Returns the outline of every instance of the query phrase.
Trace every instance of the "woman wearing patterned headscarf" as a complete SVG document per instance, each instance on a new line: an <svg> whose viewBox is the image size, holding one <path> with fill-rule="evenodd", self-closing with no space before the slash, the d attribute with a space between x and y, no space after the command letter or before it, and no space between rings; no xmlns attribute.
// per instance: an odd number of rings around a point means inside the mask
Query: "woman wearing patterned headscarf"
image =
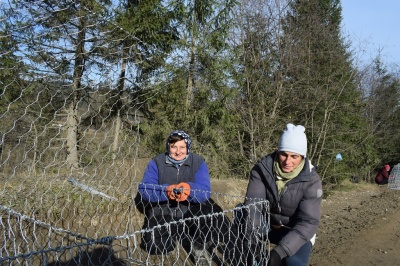
<svg viewBox="0 0 400 266"><path fill-rule="evenodd" d="M166 152L156 156L149 162L144 174L142 181L139 185L140 202L146 206L144 211L146 217L143 229L150 229L157 225L163 224L197 215L200 209L202 214L211 210L208 208L201 208L202 203L209 203L211 192L210 177L208 168L204 158L191 152L191 145L192 141L187 133L181 130L177 130L170 133L166 141ZM184 229L179 227L179 223L172 223L169 229L168 227L157 228L142 235L142 240L141 247L151 254L163 254L173 250L175 247L175 242L176 238L182 238L183 234L177 232Z"/></svg>

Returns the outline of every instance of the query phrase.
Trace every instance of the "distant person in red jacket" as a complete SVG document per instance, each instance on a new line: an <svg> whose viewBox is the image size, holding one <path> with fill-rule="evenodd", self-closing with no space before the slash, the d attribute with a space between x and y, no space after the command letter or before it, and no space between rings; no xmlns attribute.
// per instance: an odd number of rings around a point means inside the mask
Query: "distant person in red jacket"
<svg viewBox="0 0 400 266"><path fill-rule="evenodd" d="M380 185L388 184L389 174L390 169L390 165L386 164L378 173L376 177L375 178L375 182Z"/></svg>

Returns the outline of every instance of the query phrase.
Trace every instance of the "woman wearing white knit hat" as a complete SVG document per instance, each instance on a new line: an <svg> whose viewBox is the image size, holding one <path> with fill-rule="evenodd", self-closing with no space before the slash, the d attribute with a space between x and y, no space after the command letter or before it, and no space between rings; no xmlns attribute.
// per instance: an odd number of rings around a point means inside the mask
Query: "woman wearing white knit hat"
<svg viewBox="0 0 400 266"><path fill-rule="evenodd" d="M280 138L277 151L263 157L255 164L250 173L250 177L247 189L245 205L249 205L249 213L244 220L248 228L252 229L251 235L267 237L271 243L275 244L268 257L268 266L284 265L289 266L298 266L307 265L318 227L320 222L322 194L322 182L315 168L307 158L307 140L304 127L300 125L294 125L289 123ZM268 217L263 216L263 211L256 207L254 203L261 200L268 200L270 220L268 225ZM252 244L257 240L251 239Z"/></svg>

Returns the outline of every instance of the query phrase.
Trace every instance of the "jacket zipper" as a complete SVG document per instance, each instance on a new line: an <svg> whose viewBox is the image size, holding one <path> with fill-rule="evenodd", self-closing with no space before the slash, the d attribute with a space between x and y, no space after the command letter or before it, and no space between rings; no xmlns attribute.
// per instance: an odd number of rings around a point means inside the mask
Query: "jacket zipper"
<svg viewBox="0 0 400 266"><path fill-rule="evenodd" d="M287 191L287 185L285 185L278 198L278 210L280 214L281 212L281 207L280 203L282 195Z"/></svg>
<svg viewBox="0 0 400 266"><path fill-rule="evenodd" d="M179 175L180 167L178 166L176 166L177 170L176 180L176 184L180 183L179 182ZM179 208L180 207L176 208L175 207L174 213L175 211L175 217L177 217L177 212ZM179 206L179 202L177 202L178 207Z"/></svg>
<svg viewBox="0 0 400 266"><path fill-rule="evenodd" d="M178 166L176 166L177 168L176 182L176 184L180 183L179 180L179 175L180 167Z"/></svg>

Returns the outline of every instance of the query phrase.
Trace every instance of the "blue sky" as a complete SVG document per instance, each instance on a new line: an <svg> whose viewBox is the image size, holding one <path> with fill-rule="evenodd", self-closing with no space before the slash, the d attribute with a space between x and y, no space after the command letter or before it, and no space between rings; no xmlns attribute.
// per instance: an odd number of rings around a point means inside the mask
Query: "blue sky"
<svg viewBox="0 0 400 266"><path fill-rule="evenodd" d="M352 48L356 53L358 59L366 61L377 56L380 50L382 61L387 64L395 63L400 66L400 0L341 0L342 8L342 29L344 36L347 36L352 42Z"/></svg>

